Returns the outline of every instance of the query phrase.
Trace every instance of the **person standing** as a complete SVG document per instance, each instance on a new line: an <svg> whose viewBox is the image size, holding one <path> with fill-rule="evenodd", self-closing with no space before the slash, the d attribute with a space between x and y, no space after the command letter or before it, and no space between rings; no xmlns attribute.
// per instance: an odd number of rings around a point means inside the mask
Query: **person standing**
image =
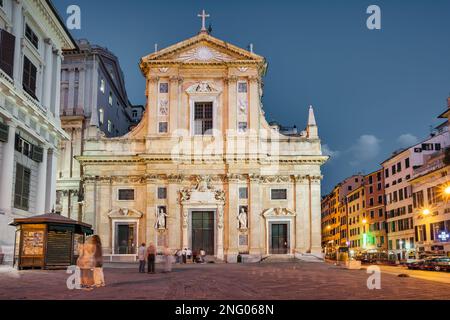
<svg viewBox="0 0 450 320"><path fill-rule="evenodd" d="M103 268L103 260L102 249L101 240L99 236L95 235L91 237L91 242L92 240L94 247L95 245L95 252L94 257L95 261L94 274L94 286L97 287L104 287L105 285L104 275Z"/></svg>
<svg viewBox="0 0 450 320"><path fill-rule="evenodd" d="M153 243L150 243L149 247L147 249L147 254L148 260L147 258L148 268L148 273L154 274L155 272L155 268L156 252L156 248Z"/></svg>
<svg viewBox="0 0 450 320"><path fill-rule="evenodd" d="M141 273L145 273L146 255L146 250L145 243L142 243L138 250L139 268L139 272Z"/></svg>

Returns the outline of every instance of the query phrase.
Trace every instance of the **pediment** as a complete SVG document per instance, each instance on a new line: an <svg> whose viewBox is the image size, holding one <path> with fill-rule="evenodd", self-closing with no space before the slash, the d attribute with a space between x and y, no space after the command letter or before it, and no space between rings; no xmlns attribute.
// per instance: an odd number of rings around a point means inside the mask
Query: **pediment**
<svg viewBox="0 0 450 320"><path fill-rule="evenodd" d="M265 59L262 57L253 53L213 37L209 34L201 33L201 34L161 50L142 58L142 62L159 62L157 61L184 63L223 63L240 61L265 63Z"/></svg>
<svg viewBox="0 0 450 320"><path fill-rule="evenodd" d="M116 208L114 209L113 209L107 214L110 219L127 219L125 218L134 219L140 219L143 215L144 214L134 209L122 208Z"/></svg>
<svg viewBox="0 0 450 320"><path fill-rule="evenodd" d="M292 217L296 216L296 212L286 208L270 208L263 211L262 216L267 217Z"/></svg>

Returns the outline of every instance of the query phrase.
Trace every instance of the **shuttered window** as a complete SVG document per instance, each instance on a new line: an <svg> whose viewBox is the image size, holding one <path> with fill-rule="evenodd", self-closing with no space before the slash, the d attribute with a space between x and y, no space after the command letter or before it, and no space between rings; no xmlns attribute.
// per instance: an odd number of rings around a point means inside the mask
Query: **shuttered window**
<svg viewBox="0 0 450 320"><path fill-rule="evenodd" d="M23 89L34 98L37 99L36 94L36 83L37 69L29 59L25 56L24 55L23 76Z"/></svg>
<svg viewBox="0 0 450 320"><path fill-rule="evenodd" d="M17 163L16 165L15 188L14 207L20 209L25 210L29 210L29 196L30 190L31 170Z"/></svg>
<svg viewBox="0 0 450 320"><path fill-rule="evenodd" d="M0 29L0 67L9 77L13 78L14 57L15 43L15 36L7 32L6 30Z"/></svg>
<svg viewBox="0 0 450 320"><path fill-rule="evenodd" d="M0 142L8 142L8 137L9 129L8 125L4 124L5 123L0 123Z"/></svg>
<svg viewBox="0 0 450 320"><path fill-rule="evenodd" d="M32 154L31 158L36 162L40 163L43 162L43 148L36 146L33 145L32 148Z"/></svg>
<svg viewBox="0 0 450 320"><path fill-rule="evenodd" d="M36 49L40 48L39 47L39 39L35 32L31 29L31 28L27 23L25 30L25 35L27 39L31 42Z"/></svg>

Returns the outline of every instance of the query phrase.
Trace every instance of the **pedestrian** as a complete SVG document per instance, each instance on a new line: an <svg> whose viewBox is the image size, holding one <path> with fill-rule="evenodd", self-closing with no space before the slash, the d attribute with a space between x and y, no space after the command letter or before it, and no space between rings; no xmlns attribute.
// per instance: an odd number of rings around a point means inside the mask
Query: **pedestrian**
<svg viewBox="0 0 450 320"><path fill-rule="evenodd" d="M187 248L186 250L187 260L191 260L192 263L192 255L193 253L191 249Z"/></svg>
<svg viewBox="0 0 450 320"><path fill-rule="evenodd" d="M139 268L139 272L141 273L145 273L146 255L146 248L145 243L142 243L138 250Z"/></svg>
<svg viewBox="0 0 450 320"><path fill-rule="evenodd" d="M153 243L150 243L149 247L147 249L147 253L148 273L150 274L154 274L155 272L155 268L156 252L156 248Z"/></svg>
<svg viewBox="0 0 450 320"><path fill-rule="evenodd" d="M182 251L182 263L185 264L187 263L187 248L184 248Z"/></svg>
<svg viewBox="0 0 450 320"><path fill-rule="evenodd" d="M177 250L175 254L176 262L177 264L181 264L182 260L182 250Z"/></svg>
<svg viewBox="0 0 450 320"><path fill-rule="evenodd" d="M79 253L79 256L77 260L77 265L80 269L81 277L80 281L81 283L81 288L85 290L92 290L95 283L94 281L95 253L95 247L90 241L86 240L84 244L79 245L78 249Z"/></svg>
<svg viewBox="0 0 450 320"><path fill-rule="evenodd" d="M165 248L164 251L165 266L164 267L164 273L168 273L172 271L172 254L169 248Z"/></svg>
<svg viewBox="0 0 450 320"><path fill-rule="evenodd" d="M104 287L105 285L104 275L103 268L103 260L102 249L101 240L99 236L95 235L90 238L90 240L95 247L94 262L95 260L94 275L94 286L97 287Z"/></svg>
<svg viewBox="0 0 450 320"><path fill-rule="evenodd" d="M200 263L205 263L205 258L206 254L205 250L201 249L200 252Z"/></svg>

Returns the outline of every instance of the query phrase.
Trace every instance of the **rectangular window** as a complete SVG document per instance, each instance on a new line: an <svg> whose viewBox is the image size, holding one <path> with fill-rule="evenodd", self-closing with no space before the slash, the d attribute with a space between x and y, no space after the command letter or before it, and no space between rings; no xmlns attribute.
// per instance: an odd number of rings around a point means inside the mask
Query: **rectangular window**
<svg viewBox="0 0 450 320"><path fill-rule="evenodd" d="M102 79L100 81L100 91L103 93L105 93L105 81L106 80Z"/></svg>
<svg viewBox="0 0 450 320"><path fill-rule="evenodd" d="M108 102L109 100L109 105L112 106L113 104L113 97L111 92L110 91Z"/></svg>
<svg viewBox="0 0 450 320"><path fill-rule="evenodd" d="M36 49L40 48L39 47L39 41L38 37L34 31L31 28L28 24L26 24L25 31L25 35L27 39L31 42Z"/></svg>
<svg viewBox="0 0 450 320"><path fill-rule="evenodd" d="M433 151L433 149L434 145L431 143L427 143L429 144L422 144L422 150L425 151Z"/></svg>
<svg viewBox="0 0 450 320"><path fill-rule="evenodd" d="M392 169L392 175L395 175L396 173L396 167L394 164L391 169Z"/></svg>
<svg viewBox="0 0 450 320"><path fill-rule="evenodd" d="M14 54L15 48L15 36L7 32L6 30L0 29L0 68L11 78L13 78Z"/></svg>
<svg viewBox="0 0 450 320"><path fill-rule="evenodd" d="M194 118L194 130L195 135L212 135L213 123L213 106L212 102L202 102L200 103L195 103Z"/></svg>
<svg viewBox="0 0 450 320"><path fill-rule="evenodd" d="M8 142L9 128L9 126L1 122L0 123L0 142Z"/></svg>
<svg viewBox="0 0 450 320"><path fill-rule="evenodd" d="M159 90L160 93L168 93L169 89L169 87L168 83L160 83Z"/></svg>
<svg viewBox="0 0 450 320"><path fill-rule="evenodd" d="M406 159L405 160L405 168L409 168L410 166L410 159L408 158Z"/></svg>
<svg viewBox="0 0 450 320"><path fill-rule="evenodd" d="M274 200L286 200L287 198L287 189L272 189L271 192L271 199Z"/></svg>
<svg viewBox="0 0 450 320"><path fill-rule="evenodd" d="M397 165L397 172L401 172L402 168L401 162L400 161Z"/></svg>
<svg viewBox="0 0 450 320"><path fill-rule="evenodd" d="M136 198L135 197L134 189L119 189L118 194L118 200L123 201L132 201Z"/></svg>
<svg viewBox="0 0 450 320"><path fill-rule="evenodd" d="M27 210L29 209L29 196L30 190L31 170L17 163L16 166L15 184L15 188L14 207L18 209Z"/></svg>
<svg viewBox="0 0 450 320"><path fill-rule="evenodd" d="M167 199L167 188L163 187L159 187L158 190L158 199L162 200L163 199Z"/></svg>
<svg viewBox="0 0 450 320"><path fill-rule="evenodd" d="M100 108L99 111L99 122L101 126L104 122L104 113L103 109Z"/></svg>
<svg viewBox="0 0 450 320"><path fill-rule="evenodd" d="M247 84L247 82L239 82L238 85L238 92L241 93L247 93L248 89Z"/></svg>
<svg viewBox="0 0 450 320"><path fill-rule="evenodd" d="M383 217L383 209L381 208L379 209L378 210L378 215L380 218Z"/></svg>
<svg viewBox="0 0 450 320"><path fill-rule="evenodd" d="M23 85L23 89L34 98L37 99L36 94L36 85L37 69L29 59L25 56L24 55L23 74L23 79L22 83Z"/></svg>
<svg viewBox="0 0 450 320"><path fill-rule="evenodd" d="M248 199L248 188L246 187L243 187L239 188L239 199Z"/></svg>
<svg viewBox="0 0 450 320"><path fill-rule="evenodd" d="M441 149L441 144L440 143L436 143L435 145L435 149L436 151L440 151Z"/></svg>
<svg viewBox="0 0 450 320"><path fill-rule="evenodd" d="M112 132L112 123L109 119L108 121L108 125L107 128L108 132Z"/></svg>
<svg viewBox="0 0 450 320"><path fill-rule="evenodd" d="M168 122L159 122L159 133L167 133L168 131Z"/></svg>
<svg viewBox="0 0 450 320"><path fill-rule="evenodd" d="M389 169L385 169L385 177L388 178L389 176Z"/></svg>

